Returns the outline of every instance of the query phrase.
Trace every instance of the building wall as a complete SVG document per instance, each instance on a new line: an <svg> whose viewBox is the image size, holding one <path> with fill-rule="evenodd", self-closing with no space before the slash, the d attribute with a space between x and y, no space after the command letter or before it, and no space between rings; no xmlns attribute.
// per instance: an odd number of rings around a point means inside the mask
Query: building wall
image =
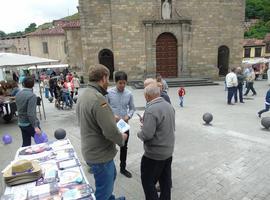
<svg viewBox="0 0 270 200"><path fill-rule="evenodd" d="M80 29L68 29L70 30L66 30L66 38L68 50L67 60L69 65L72 67L76 67L80 69L84 68L83 67L82 50L81 38L81 34Z"/></svg>
<svg viewBox="0 0 270 200"><path fill-rule="evenodd" d="M134 1L128 0L116 0L112 1L100 0L80 0L79 5L82 39L83 60L86 67L98 63L98 52L104 48L111 49L114 54L115 68L127 71L131 78L142 78L146 69L146 48L148 41L146 35L146 27L143 23L144 20L161 20L161 0L138 0ZM182 1L172 0L172 19L191 19L192 23L189 32L186 31L182 36L188 53L185 65L187 65L190 75L194 77L204 76L211 77L218 77L217 59L219 46L226 45L230 50L230 66L239 66L242 58L242 49L243 29L245 0L220 0L216 1L210 0L180 0ZM171 25L165 24L165 30L170 30ZM183 45L182 41L179 41L178 45ZM179 70L182 67L180 62ZM150 39L155 40L155 38Z"/></svg>
<svg viewBox="0 0 270 200"><path fill-rule="evenodd" d="M44 58L55 59L60 61L60 63L66 64L67 62L67 55L65 52L64 43L65 45L65 35L56 35L52 36L29 36L29 44L31 52L30 52L32 56L42 57ZM43 42L47 42L48 46L48 53L44 53L43 50Z"/></svg>
<svg viewBox="0 0 270 200"><path fill-rule="evenodd" d="M13 45L16 47L16 51L15 52L13 48L12 51L14 53L15 53L27 55L29 55L29 48L28 41L26 37L16 37L12 38L5 38L0 40L1 45L2 44Z"/></svg>
<svg viewBox="0 0 270 200"><path fill-rule="evenodd" d="M245 48L250 48L251 49L250 54L250 58L255 58L255 48L261 48L262 49L261 52L261 57L264 57L268 55L265 53L266 48L265 50L265 46L259 46L261 47L253 46L251 47L245 47L243 48L243 52L242 57L245 58Z"/></svg>
<svg viewBox="0 0 270 200"><path fill-rule="evenodd" d="M242 55L242 47L241 43L244 35L243 27L245 6L245 0L204 0L205 1L197 0L182 0L180 1L175 1L179 10L179 14L191 18L192 22L191 46L189 54L189 67L192 76L218 76L218 71L217 67L218 59L218 48L223 45L227 46L230 50L230 56L229 67L237 66L241 63Z"/></svg>

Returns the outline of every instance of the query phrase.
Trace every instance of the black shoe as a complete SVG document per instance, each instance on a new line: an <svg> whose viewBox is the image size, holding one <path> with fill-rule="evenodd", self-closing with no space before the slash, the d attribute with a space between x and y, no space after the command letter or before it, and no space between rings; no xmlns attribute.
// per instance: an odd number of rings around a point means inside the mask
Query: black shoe
<svg viewBox="0 0 270 200"><path fill-rule="evenodd" d="M246 102L240 101L240 103L244 103Z"/></svg>
<svg viewBox="0 0 270 200"><path fill-rule="evenodd" d="M235 105L232 103L226 103L229 105Z"/></svg>
<svg viewBox="0 0 270 200"><path fill-rule="evenodd" d="M121 169L120 172L122 174L128 178L131 178L132 176L132 174L128 171L125 169Z"/></svg>
<svg viewBox="0 0 270 200"><path fill-rule="evenodd" d="M252 94L252 96L256 96L258 94Z"/></svg>
<svg viewBox="0 0 270 200"><path fill-rule="evenodd" d="M257 115L260 119L261 118L261 114L257 113Z"/></svg>

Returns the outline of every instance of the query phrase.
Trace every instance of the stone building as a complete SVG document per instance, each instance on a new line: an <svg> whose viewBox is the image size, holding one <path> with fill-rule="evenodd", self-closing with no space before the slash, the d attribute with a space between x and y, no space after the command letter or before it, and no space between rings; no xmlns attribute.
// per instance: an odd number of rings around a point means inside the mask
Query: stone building
<svg viewBox="0 0 270 200"><path fill-rule="evenodd" d="M65 32L66 41L67 49L67 63L75 70L81 71L82 67L83 68L82 49L81 39L80 22L79 20L71 20L73 21L68 21L63 27L63 28Z"/></svg>
<svg viewBox="0 0 270 200"><path fill-rule="evenodd" d="M83 61L85 66L84 71L91 65L97 63L101 63L107 66L112 73L115 70L125 70L129 75L131 79L143 78L147 74L159 73L166 77L215 77L226 75L229 67L241 64L242 54L242 45L245 4L244 0L170 0L116 0L112 1L102 0L79 0L79 7L81 30Z"/></svg>
<svg viewBox="0 0 270 200"><path fill-rule="evenodd" d="M29 55L29 49L28 38L27 40L26 36L15 36L11 37L5 37L0 39L0 51L3 52L16 53L20 54Z"/></svg>
<svg viewBox="0 0 270 200"><path fill-rule="evenodd" d="M63 20L57 20L53 22L53 26L49 28L45 29L39 29L34 32L27 34L27 37L29 41L30 55L40 57L59 60L61 64L62 63L67 63L67 50L65 32L63 28L62 28L66 22Z"/></svg>

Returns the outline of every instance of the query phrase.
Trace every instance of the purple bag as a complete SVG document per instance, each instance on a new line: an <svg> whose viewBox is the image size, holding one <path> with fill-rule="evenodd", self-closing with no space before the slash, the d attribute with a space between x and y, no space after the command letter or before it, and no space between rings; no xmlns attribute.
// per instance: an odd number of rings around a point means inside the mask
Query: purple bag
<svg viewBox="0 0 270 200"><path fill-rule="evenodd" d="M45 132L40 133L42 134L36 134L35 132L34 139L35 143L38 144L48 142L48 138Z"/></svg>

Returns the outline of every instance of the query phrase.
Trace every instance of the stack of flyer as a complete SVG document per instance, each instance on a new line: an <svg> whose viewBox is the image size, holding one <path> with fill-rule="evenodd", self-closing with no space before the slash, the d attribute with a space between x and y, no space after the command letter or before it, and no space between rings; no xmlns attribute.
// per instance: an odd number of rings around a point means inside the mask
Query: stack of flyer
<svg viewBox="0 0 270 200"><path fill-rule="evenodd" d="M23 147L18 150L15 159L25 159L38 161L42 169L42 177L36 181L26 184L10 187L6 187L5 193L1 198L1 200L25 200L23 199L36 200L46 199L55 200L73 200L80 199L95 200L94 191L86 179L75 151L69 140L65 139L66 140L59 140L52 142L35 145L27 147Z"/></svg>

